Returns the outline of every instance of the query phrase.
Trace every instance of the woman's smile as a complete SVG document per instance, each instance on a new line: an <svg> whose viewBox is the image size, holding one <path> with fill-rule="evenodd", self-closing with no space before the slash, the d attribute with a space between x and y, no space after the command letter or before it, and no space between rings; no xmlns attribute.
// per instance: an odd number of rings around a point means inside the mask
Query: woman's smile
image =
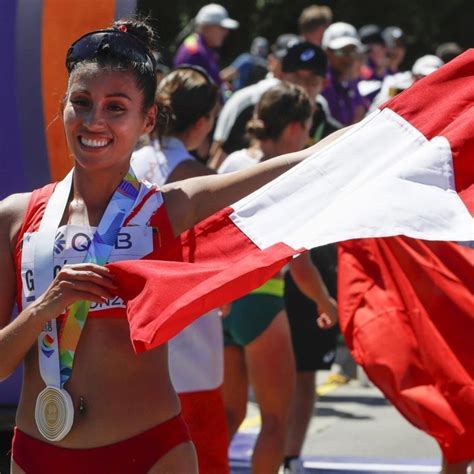
<svg viewBox="0 0 474 474"><path fill-rule="evenodd" d="M79 135L78 140L80 144L81 149L88 153L93 152L91 153L98 152L103 152L106 148L107 150L111 144L112 146L113 140L109 138L100 138L90 137L83 135Z"/></svg>
<svg viewBox="0 0 474 474"><path fill-rule="evenodd" d="M127 169L130 156L135 146L137 138L144 130L147 122L143 109L143 93L137 86L134 77L127 72L104 70L93 64L76 71L72 77L64 109L64 123L67 139L74 155L81 167L95 170L119 167Z"/></svg>

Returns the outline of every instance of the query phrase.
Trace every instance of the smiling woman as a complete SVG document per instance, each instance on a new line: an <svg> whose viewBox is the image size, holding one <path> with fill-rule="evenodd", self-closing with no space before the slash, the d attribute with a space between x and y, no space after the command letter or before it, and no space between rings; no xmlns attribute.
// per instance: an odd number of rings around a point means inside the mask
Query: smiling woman
<svg viewBox="0 0 474 474"><path fill-rule="evenodd" d="M74 168L64 180L26 194L11 196L0 203L0 267L3 275L0 296L0 379L7 378L23 360L25 371L12 450L12 473L96 473L197 472L196 454L188 430L180 414L180 404L169 377L166 343L137 356L133 351L124 303L117 295L113 275L104 265L110 261L140 259L163 246L192 225L258 188L310 155L314 148L299 154L286 155L243 171L223 176L207 176L166 185L161 189L139 182L130 167L130 156L139 136L153 129L157 112L154 97L156 85L153 57L150 48L154 34L147 24L136 20L120 20L110 29L91 32L72 43L66 58L69 80L63 108L63 119L68 144L74 159ZM10 322L11 311L15 298L20 310L18 317Z"/></svg>
<svg viewBox="0 0 474 474"><path fill-rule="evenodd" d="M154 122L156 107L151 107L146 114L143 113L142 92L137 89L133 75L128 72L118 75L113 71L104 71L99 64L88 64L75 73L70 83L63 114L66 133L68 144L78 163L82 168L91 167L96 171L107 169L107 174L112 169L116 169L118 173L128 171L129 158L135 146L137 135L149 131Z"/></svg>

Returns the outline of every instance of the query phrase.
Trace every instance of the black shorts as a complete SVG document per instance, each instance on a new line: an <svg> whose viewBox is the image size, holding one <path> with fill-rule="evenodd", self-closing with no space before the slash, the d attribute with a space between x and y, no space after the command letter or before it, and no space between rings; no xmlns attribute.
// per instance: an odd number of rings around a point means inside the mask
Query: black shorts
<svg viewBox="0 0 474 474"><path fill-rule="evenodd" d="M318 316L316 305L301 293L288 271L285 275L285 288L284 297L291 333L292 340L298 372L307 371L328 370L334 361L339 330L337 326L327 330L320 329L316 322ZM331 296L336 297L337 269L337 251L335 243L320 248L311 250L311 258L318 268Z"/></svg>

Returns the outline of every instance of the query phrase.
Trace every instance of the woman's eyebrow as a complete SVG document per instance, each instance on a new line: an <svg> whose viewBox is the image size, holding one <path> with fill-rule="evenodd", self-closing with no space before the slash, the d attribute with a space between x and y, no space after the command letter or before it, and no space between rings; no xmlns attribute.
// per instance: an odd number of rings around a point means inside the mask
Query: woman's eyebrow
<svg viewBox="0 0 474 474"><path fill-rule="evenodd" d="M116 92L105 95L107 98L114 97L122 97L129 100L130 101L132 101L131 97L126 94L122 92Z"/></svg>

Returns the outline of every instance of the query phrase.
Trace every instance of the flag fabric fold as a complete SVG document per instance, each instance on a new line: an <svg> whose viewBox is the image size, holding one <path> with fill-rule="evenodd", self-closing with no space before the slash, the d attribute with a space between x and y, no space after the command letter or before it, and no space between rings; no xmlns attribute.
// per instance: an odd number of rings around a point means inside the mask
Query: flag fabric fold
<svg viewBox="0 0 474 474"><path fill-rule="evenodd" d="M296 253L324 244L352 239L400 235L429 240L474 240L473 208L474 196L473 136L474 124L474 50L470 50L393 99L325 148L267 185L187 231L168 248L156 250L144 260L114 263L110 266L116 274L121 296L126 300L132 340L137 351L149 349L166 341L207 311L241 296L267 279Z"/></svg>
<svg viewBox="0 0 474 474"><path fill-rule="evenodd" d="M297 251L283 244L277 244L263 251L241 233L239 229L227 218L233 209L223 210L200 223L170 242L161 249L147 256L145 260L116 262L108 265L113 271L119 287L119 294L127 303L127 313L134 347L137 352L153 348L167 341L198 317L226 302L244 295L273 276Z"/></svg>
<svg viewBox="0 0 474 474"><path fill-rule="evenodd" d="M364 368L368 376L410 422L436 439L448 461L453 463L474 458L474 364L472 336L474 332L474 250L453 243L420 241L401 237L355 240L339 244L338 293L340 324L348 346L357 362Z"/></svg>

